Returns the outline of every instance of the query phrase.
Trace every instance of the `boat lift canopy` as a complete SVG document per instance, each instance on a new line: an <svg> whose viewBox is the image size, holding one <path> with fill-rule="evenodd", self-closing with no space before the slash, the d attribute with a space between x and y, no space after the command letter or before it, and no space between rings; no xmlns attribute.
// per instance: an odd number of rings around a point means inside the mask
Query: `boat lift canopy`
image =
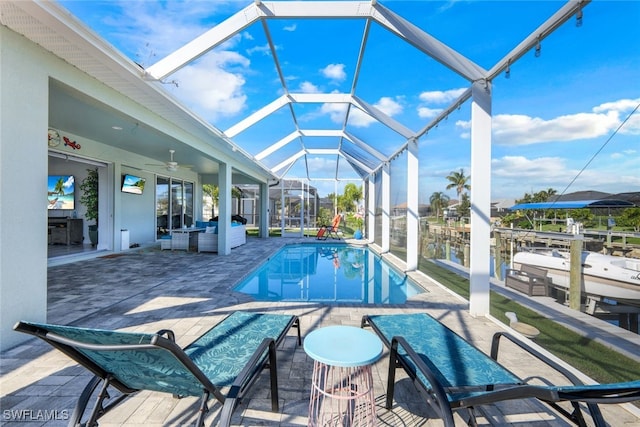
<svg viewBox="0 0 640 427"><path fill-rule="evenodd" d="M566 201L526 203L517 204L509 208L511 211L520 210L531 210L554 209L571 209L594 208L619 208L636 207L634 203L625 200L613 199L603 199L599 200Z"/></svg>

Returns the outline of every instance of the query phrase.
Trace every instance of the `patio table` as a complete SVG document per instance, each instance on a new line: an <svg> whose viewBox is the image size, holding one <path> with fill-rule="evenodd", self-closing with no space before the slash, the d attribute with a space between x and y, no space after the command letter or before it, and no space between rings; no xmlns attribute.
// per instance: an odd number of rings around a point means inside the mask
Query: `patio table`
<svg viewBox="0 0 640 427"><path fill-rule="evenodd" d="M372 371L372 365L381 357L383 349L382 342L375 334L357 327L347 326L330 326L315 330L306 336L304 343L304 351L314 360L308 426L342 425L347 426L375 426L377 421Z"/></svg>

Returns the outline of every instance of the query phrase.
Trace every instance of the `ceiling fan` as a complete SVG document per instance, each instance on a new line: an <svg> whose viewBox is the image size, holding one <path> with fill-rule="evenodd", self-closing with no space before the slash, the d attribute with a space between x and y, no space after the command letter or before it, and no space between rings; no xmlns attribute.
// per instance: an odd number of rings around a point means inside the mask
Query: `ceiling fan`
<svg viewBox="0 0 640 427"><path fill-rule="evenodd" d="M175 150L171 149L169 150L170 156L170 160L168 161L164 164L146 164L149 166L161 166L165 167L167 171L171 171L172 172L176 171L180 168L188 168L186 169L193 167L192 165L181 165L174 161L174 156Z"/></svg>

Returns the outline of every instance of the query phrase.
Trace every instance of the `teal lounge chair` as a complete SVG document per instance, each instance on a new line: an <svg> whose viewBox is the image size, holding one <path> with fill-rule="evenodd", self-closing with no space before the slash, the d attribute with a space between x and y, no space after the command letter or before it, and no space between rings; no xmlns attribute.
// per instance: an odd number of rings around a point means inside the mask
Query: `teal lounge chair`
<svg viewBox="0 0 640 427"><path fill-rule="evenodd" d="M148 390L169 393L179 397L188 396L201 396L197 426L202 426L208 410L208 402L212 396L223 405L219 425L228 427L234 410L264 368L268 367L270 371L272 410L278 412L278 391L276 371L276 348L285 337L292 326L298 329L298 345L301 344L299 321L296 316L245 312L234 312L191 344L183 349L175 343L173 331L161 330L154 334L124 332L25 322L16 323L14 330L37 336L53 346L93 373L95 377L89 382L80 396L73 414L69 421L69 426L97 426L100 418L128 397L141 390ZM97 392L95 405L88 410L91 398Z"/></svg>
<svg viewBox="0 0 640 427"><path fill-rule="evenodd" d="M620 403L640 400L640 380L613 384L583 385L579 379L564 367L556 363L526 343L506 333L498 332L493 337L491 356L485 354L429 315L422 313L418 314L383 315L371 315L362 317L362 327L370 325L390 350L388 383L386 404L387 410L392 408L395 380L395 372L398 367L403 368L426 400L440 415L447 427L455 425L452 411L459 411L470 425L476 425L473 407L512 399L535 398L547 404L576 425L587 426L579 403L585 403L596 426L607 426L597 404L608 403ZM565 376L573 384L565 386L545 385L530 385L497 362L499 343L503 336L544 362ZM570 402L572 410L568 410L560 406L558 402Z"/></svg>

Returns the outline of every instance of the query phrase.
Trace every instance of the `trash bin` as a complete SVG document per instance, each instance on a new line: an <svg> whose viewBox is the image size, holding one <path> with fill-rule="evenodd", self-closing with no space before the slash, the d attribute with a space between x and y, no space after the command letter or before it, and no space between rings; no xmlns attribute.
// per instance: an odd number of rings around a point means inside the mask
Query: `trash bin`
<svg viewBox="0 0 640 427"><path fill-rule="evenodd" d="M121 229L121 250L125 250L129 249L129 231L126 229Z"/></svg>

